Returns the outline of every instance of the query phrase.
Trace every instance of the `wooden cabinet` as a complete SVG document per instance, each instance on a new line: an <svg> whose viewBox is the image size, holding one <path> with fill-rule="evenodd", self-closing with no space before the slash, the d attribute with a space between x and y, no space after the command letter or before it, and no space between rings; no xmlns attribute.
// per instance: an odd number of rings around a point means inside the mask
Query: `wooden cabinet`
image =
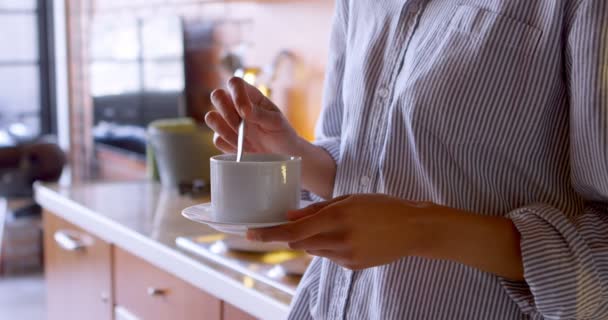
<svg viewBox="0 0 608 320"><path fill-rule="evenodd" d="M45 274L47 290L47 315L49 320L94 319L104 320L112 319L113 310L112 293L112 284L111 245L50 213L45 211L43 221L45 230L44 239Z"/></svg>
<svg viewBox="0 0 608 320"><path fill-rule="evenodd" d="M193 319L216 320L221 319L221 300L210 295L153 266L141 259L125 251L115 247L114 261L115 279L115 304L127 310L131 314L141 319L151 320L158 319Z"/></svg>
<svg viewBox="0 0 608 320"><path fill-rule="evenodd" d="M256 318L249 314L239 309L228 303L224 302L223 301L222 312L223 316L222 320L256 320Z"/></svg>
<svg viewBox="0 0 608 320"><path fill-rule="evenodd" d="M187 320L191 319L212 320L251 320L255 318L231 305L189 284L122 249L98 238L94 235L64 220L50 212L44 211L45 276L47 283L47 308L48 320L64 320L81 319L104 320L140 319L145 320L166 319Z"/></svg>

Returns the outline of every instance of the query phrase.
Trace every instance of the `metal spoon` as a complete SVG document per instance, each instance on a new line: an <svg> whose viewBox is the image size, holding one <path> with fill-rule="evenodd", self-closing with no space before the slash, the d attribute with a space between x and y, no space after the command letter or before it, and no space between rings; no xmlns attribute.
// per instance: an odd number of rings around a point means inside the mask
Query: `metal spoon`
<svg viewBox="0 0 608 320"><path fill-rule="evenodd" d="M237 162L241 162L243 153L243 148L245 132L245 121L246 120L242 119L239 125L238 132L237 153L237 159L236 157Z"/></svg>

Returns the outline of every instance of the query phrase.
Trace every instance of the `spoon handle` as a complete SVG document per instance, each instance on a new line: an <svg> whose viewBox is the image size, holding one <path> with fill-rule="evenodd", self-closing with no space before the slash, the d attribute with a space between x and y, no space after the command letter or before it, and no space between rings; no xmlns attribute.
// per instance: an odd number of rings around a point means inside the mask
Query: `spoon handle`
<svg viewBox="0 0 608 320"><path fill-rule="evenodd" d="M244 144L245 126L245 121L246 120L242 119L239 125L238 132L237 158L237 162L241 162L243 153Z"/></svg>

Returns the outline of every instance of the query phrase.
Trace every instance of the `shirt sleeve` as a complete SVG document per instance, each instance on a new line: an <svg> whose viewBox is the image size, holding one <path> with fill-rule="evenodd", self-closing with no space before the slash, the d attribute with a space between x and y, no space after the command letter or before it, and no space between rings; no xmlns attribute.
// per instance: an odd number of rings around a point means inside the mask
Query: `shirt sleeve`
<svg viewBox="0 0 608 320"><path fill-rule="evenodd" d="M343 80L345 68L346 56L346 43L348 23L348 0L338 0L336 5L330 41L329 55L324 86L323 107L316 128L314 144L324 148L338 164L340 156L340 148L343 112Z"/></svg>
<svg viewBox="0 0 608 320"><path fill-rule="evenodd" d="M565 50L565 73L569 88L570 118L571 179L574 187L585 201L584 209L576 214L568 215L553 207L539 204L517 209L509 215L520 233L525 282L502 281L510 295L525 313L549 319L608 319L608 2L604 0L582 0L571 18L567 30L567 46Z"/></svg>
<svg viewBox="0 0 608 320"><path fill-rule="evenodd" d="M341 137L343 113L343 81L346 59L346 44L348 24L348 0L337 0L335 8L330 39L330 44L328 62L324 86L323 105L321 113L315 129L315 141L312 143L327 151L336 163L339 164L340 156ZM306 200L321 201L325 199L314 194L304 190L302 197Z"/></svg>

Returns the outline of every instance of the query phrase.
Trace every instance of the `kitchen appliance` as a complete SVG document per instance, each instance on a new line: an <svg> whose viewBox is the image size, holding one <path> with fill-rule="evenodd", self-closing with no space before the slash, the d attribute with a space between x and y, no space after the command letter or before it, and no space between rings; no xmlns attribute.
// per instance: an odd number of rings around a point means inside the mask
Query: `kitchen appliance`
<svg viewBox="0 0 608 320"><path fill-rule="evenodd" d="M158 175L163 186L170 188L180 188L185 185L191 188L208 189L210 178L210 158L220 153L213 143L213 131L205 127L196 125L193 120L185 119L159 120L151 123L148 129L148 140L150 145L149 158L152 176Z"/></svg>

